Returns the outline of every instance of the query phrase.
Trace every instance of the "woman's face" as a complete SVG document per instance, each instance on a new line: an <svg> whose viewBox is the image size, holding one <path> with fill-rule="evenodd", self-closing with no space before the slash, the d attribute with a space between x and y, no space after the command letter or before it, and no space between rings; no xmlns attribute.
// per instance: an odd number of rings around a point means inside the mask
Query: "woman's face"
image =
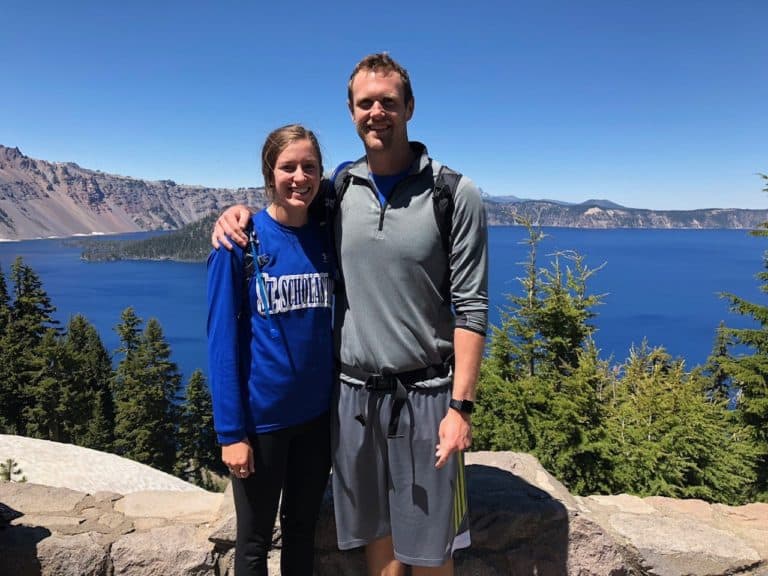
<svg viewBox="0 0 768 576"><path fill-rule="evenodd" d="M302 139L294 142L285 147L278 156L274 166L273 175L274 194L273 203L277 208L284 211L291 220L297 217L304 217L310 204L318 192L321 178L319 158L311 141L307 139Z"/></svg>

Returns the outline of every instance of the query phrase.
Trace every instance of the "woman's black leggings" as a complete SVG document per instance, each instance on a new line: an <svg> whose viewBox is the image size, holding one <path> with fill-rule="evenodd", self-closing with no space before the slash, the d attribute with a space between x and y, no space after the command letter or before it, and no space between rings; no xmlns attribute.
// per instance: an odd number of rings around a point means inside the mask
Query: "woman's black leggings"
<svg viewBox="0 0 768 576"><path fill-rule="evenodd" d="M250 437L254 455L255 472L243 480L232 476L232 483L237 523L237 532L235 558L235 575L240 576L267 576L267 554L271 546L273 529L281 491L280 522L282 535L281 572L282 576L312 576L313 570L315 527L330 471L330 434L329 413L314 420L296 426Z"/></svg>

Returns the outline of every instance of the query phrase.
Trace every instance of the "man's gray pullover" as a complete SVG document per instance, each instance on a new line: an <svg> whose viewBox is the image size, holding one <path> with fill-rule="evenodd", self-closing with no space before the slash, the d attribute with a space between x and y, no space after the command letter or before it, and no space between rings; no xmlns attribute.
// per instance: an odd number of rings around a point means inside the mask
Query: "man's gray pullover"
<svg viewBox="0 0 768 576"><path fill-rule="evenodd" d="M442 364L453 355L453 332L455 325L485 335L488 309L487 286L488 262L486 216L479 191L469 178L462 177L455 193L451 233L452 243L450 261L442 245L433 209L432 188L440 164L428 157L426 148L421 143L411 142L416 158L407 176L393 188L387 203L382 207L370 178L365 158L357 161L349 170L353 177L340 203L335 221L336 250L340 260L343 289L337 300L335 319L337 356L341 363L371 373L398 373ZM450 301L445 300L442 293L448 275L450 282Z"/></svg>

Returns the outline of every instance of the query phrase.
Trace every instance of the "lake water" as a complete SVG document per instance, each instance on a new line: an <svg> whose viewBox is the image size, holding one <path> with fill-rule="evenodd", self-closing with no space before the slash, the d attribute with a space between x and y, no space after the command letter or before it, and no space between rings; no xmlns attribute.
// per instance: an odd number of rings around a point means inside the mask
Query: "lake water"
<svg viewBox="0 0 768 576"><path fill-rule="evenodd" d="M759 291L755 274L761 269L766 240L749 236L746 231L720 230L585 230L550 228L539 249L541 267L547 254L574 249L584 256L587 266L594 268L606 263L587 285L591 293L605 293L604 304L596 309L598 331L595 338L603 358L625 359L631 346L646 338L651 346L664 345L672 355L685 358L689 367L704 362L712 347L716 328L722 319L730 326L746 326L746 321L728 312L726 301L717 297L719 291L733 292L753 301L768 304L768 297ZM7 279L13 259L20 255L38 274L57 311L55 315L64 325L72 314L81 313L95 325L108 349L114 351L119 341L114 330L123 309L131 305L142 319L157 317L172 348L174 358L187 378L196 367L207 371L205 336L206 307L205 298L206 269L204 263L144 262L89 263L79 260L80 249L57 240L37 240L0 244L0 264ZM520 290L517 278L525 274L521 263L526 259L525 230L518 227L493 227L489 232L491 323L499 323L499 308L505 304L505 294Z"/></svg>

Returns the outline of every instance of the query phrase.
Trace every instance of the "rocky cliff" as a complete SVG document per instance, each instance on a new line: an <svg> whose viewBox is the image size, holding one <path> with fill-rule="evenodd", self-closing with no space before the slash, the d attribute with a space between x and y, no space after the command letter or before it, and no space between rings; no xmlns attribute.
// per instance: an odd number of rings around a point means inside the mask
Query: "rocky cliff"
<svg viewBox="0 0 768 576"><path fill-rule="evenodd" d="M0 239L18 239L85 234L105 234L160 229L176 229L237 202L260 207L265 201L262 188L227 189L180 185L170 180L148 181L86 169L70 162L61 163L29 158L18 149L0 145ZM539 226L586 228L734 228L753 229L768 220L768 210L706 209L683 211L657 211L623 207L606 200L589 200L580 204L485 196L489 222L493 225L514 225L520 216Z"/></svg>
<svg viewBox="0 0 768 576"><path fill-rule="evenodd" d="M768 220L768 210L755 210L728 208L719 208L673 211L661 211L623 207L609 202L599 201L589 201L579 204L568 204L546 201L526 200L503 203L489 196L485 201L490 224L495 225L506 225L514 223L517 218L523 218L538 226L605 229L612 228L698 229L754 229Z"/></svg>
<svg viewBox="0 0 768 576"><path fill-rule="evenodd" d="M456 554L457 573L478 576L677 576L768 576L768 503L733 507L699 501L652 497L643 499L627 495L574 497L530 455L505 452L482 452L466 454L473 546ZM167 475L144 467L127 473L128 468L142 466L90 450L34 439L0 435L0 457L11 457L21 463L29 483L0 483L0 574L18 576L45 574L61 576L231 576L235 527L231 493L213 494L191 487L151 488L168 481ZM332 496L328 491L316 535L316 576L358 576L366 572L362 551L340 552L336 547ZM279 574L280 531L276 526L273 536L275 549L270 556L270 574ZM88 488L74 488L87 478Z"/></svg>
<svg viewBox="0 0 768 576"><path fill-rule="evenodd" d="M0 146L0 239L19 239L101 233L105 234L158 229L175 229L234 203L243 202L256 207L264 203L263 188L228 189L181 185L169 180L153 182L86 169L74 163L60 163L28 158L19 149Z"/></svg>

